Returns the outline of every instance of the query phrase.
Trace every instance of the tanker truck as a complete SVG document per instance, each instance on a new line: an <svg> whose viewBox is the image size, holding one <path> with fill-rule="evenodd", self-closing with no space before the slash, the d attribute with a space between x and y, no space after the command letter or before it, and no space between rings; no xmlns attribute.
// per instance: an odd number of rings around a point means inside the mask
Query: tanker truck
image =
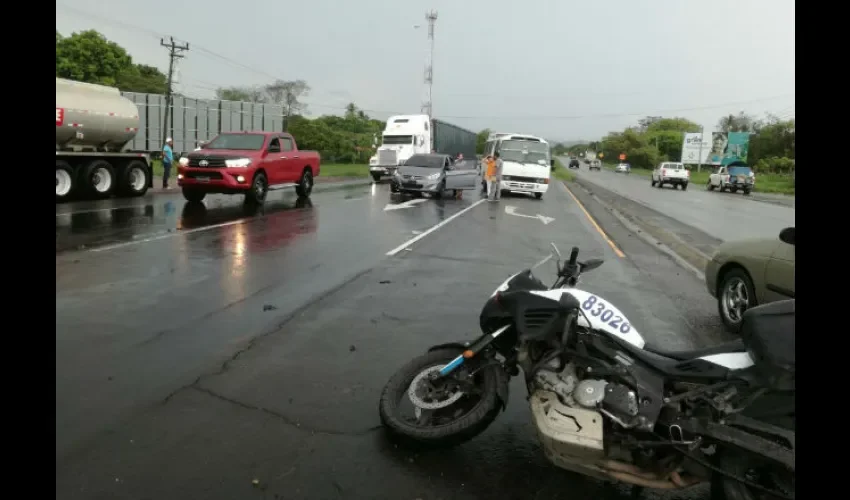
<svg viewBox="0 0 850 500"><path fill-rule="evenodd" d="M152 184L152 166L148 153L127 151L123 149L137 134L140 122L138 108L132 101L122 96L118 89L110 87L56 78L56 202L63 201L71 197L87 199L106 198L113 194L124 197L143 196Z"/></svg>

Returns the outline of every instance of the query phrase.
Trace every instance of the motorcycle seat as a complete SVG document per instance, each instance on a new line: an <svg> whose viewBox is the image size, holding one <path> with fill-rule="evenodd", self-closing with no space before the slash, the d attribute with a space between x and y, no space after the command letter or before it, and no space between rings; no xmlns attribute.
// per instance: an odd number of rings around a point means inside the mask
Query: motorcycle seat
<svg viewBox="0 0 850 500"><path fill-rule="evenodd" d="M670 351L647 344L644 346L644 350L657 355L679 361L685 361L718 354L742 352L746 352L746 348L741 338L736 340L720 344L702 348L684 350Z"/></svg>

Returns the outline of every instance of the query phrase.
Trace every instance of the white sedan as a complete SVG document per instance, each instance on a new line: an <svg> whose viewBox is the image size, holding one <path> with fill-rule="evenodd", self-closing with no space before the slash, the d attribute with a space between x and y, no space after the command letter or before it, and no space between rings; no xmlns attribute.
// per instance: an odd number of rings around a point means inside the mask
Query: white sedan
<svg viewBox="0 0 850 500"><path fill-rule="evenodd" d="M614 172L617 173L624 173L629 174L630 172L630 165L626 163L619 163L615 168Z"/></svg>

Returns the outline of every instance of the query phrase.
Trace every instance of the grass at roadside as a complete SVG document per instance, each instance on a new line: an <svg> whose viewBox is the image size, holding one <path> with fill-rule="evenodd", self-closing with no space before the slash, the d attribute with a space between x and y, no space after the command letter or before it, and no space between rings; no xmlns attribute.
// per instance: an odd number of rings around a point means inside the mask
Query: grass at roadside
<svg viewBox="0 0 850 500"><path fill-rule="evenodd" d="M345 164L321 164L320 171L320 177L339 177L362 178L369 177L369 169L368 165ZM161 160L153 160L153 170L154 176L162 176L164 172ZM174 170L171 175L175 175Z"/></svg>
<svg viewBox="0 0 850 500"><path fill-rule="evenodd" d="M753 192L782 194L787 195L795 195L795 187L792 179L789 175L756 173L756 188ZM690 183L703 186L707 185L711 169L705 167L699 172L691 170ZM651 176L651 170L635 168L632 168L630 175L635 175L649 179ZM604 168L613 172L615 165L610 164L605 164Z"/></svg>
<svg viewBox="0 0 850 500"><path fill-rule="evenodd" d="M553 172L554 177L560 180L565 181L571 181L575 180L575 174L567 169L560 160L556 158L555 161L555 168Z"/></svg>

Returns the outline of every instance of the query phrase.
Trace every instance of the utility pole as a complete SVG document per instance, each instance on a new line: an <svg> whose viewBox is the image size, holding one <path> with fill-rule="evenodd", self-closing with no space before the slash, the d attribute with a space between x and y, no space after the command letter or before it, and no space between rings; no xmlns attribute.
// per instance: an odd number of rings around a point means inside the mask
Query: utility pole
<svg viewBox="0 0 850 500"><path fill-rule="evenodd" d="M696 171L700 172L701 171L702 159L702 152L704 137L704 127L701 127L700 138L700 143L698 155L698 170Z"/></svg>
<svg viewBox="0 0 850 500"><path fill-rule="evenodd" d="M428 23L428 39L430 44L428 61L425 70L424 82L427 87L427 101L423 104L422 109L430 118L433 118L433 101L432 97L433 77L434 42L434 36L435 24L438 17L437 11L433 10L427 13L425 17Z"/></svg>
<svg viewBox="0 0 850 500"><path fill-rule="evenodd" d="M162 143L161 148L164 148L166 140L168 136L169 126L169 115L172 105L172 84L175 60L184 57L181 53L189 50L189 44L181 45L176 43L173 37L169 37L169 43L161 38L161 45L169 50L169 68L167 78L166 101L162 133Z"/></svg>

